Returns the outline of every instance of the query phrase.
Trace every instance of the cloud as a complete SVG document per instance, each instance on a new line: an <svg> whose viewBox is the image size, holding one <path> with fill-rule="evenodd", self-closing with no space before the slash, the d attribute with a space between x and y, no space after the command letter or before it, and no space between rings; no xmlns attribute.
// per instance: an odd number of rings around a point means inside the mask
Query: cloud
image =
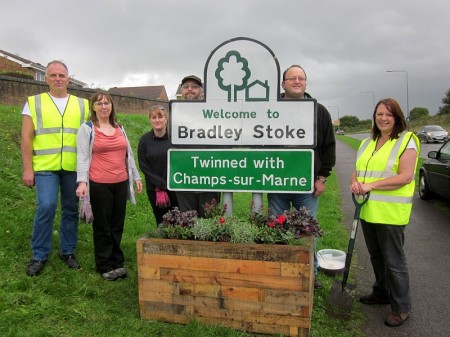
<svg viewBox="0 0 450 337"><path fill-rule="evenodd" d="M450 7L450 2L439 0L430 0L425 3L412 3L408 0L363 2L357 0L317 1L285 0L281 1L257 0L231 0L226 2L193 0L188 2L169 0L162 2L112 0L80 1L63 3L55 0L40 0L38 7L25 0L2 2L2 16L13 20L2 20L0 32L0 48L45 65L51 59L63 59L78 80L101 87L148 85L165 85L169 96L173 97L180 79L188 74L196 74L202 77L206 61L212 51L224 41L241 36L253 38L265 44L275 53L282 69L294 64L303 64L308 74L308 91L326 106L339 106L341 115L355 115L362 118L370 118L373 106L371 96L360 91L373 91L375 100L389 96L397 99L406 110L406 86L405 73L386 73L388 69L408 70L410 110L417 106L428 108L432 114L436 113L449 86L450 70L448 66L450 21L447 17Z"/></svg>

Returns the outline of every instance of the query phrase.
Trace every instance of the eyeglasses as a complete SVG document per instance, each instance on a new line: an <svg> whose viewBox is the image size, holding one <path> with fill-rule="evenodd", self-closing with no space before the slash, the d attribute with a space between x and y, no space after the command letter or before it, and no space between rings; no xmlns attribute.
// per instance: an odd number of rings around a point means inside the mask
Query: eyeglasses
<svg viewBox="0 0 450 337"><path fill-rule="evenodd" d="M106 107L111 105L111 102L95 102L94 105L98 107L105 106L106 106Z"/></svg>
<svg viewBox="0 0 450 337"><path fill-rule="evenodd" d="M285 79L285 81L289 81L293 82L297 80L301 82L306 80L305 78L298 76L293 76L295 77L290 77Z"/></svg>
<svg viewBox="0 0 450 337"><path fill-rule="evenodd" d="M191 84L185 83L187 84L183 84L181 87L184 89L188 89L190 88L194 89L198 89L199 87L199 85L195 84Z"/></svg>

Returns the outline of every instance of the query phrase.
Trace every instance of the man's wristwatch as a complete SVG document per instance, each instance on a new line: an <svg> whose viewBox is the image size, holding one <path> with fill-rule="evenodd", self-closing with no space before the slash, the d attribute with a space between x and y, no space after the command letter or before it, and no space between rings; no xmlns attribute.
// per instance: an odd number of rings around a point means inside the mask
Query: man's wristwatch
<svg viewBox="0 0 450 337"><path fill-rule="evenodd" d="M322 177L317 177L317 181L318 180L325 184L327 180L326 178Z"/></svg>

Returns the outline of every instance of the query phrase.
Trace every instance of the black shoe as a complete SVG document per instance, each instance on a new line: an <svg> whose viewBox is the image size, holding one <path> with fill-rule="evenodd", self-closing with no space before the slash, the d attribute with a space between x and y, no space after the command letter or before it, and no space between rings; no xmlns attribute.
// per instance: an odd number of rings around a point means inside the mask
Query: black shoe
<svg viewBox="0 0 450 337"><path fill-rule="evenodd" d="M80 269L80 265L76 258L74 254L62 255L64 254L59 254L60 259L65 262L65 263L69 268L74 269Z"/></svg>
<svg viewBox="0 0 450 337"><path fill-rule="evenodd" d="M43 269L46 262L46 260L31 260L31 261L28 265L26 270L26 274L29 276L36 276L40 274Z"/></svg>
<svg viewBox="0 0 450 337"><path fill-rule="evenodd" d="M360 302L364 304L371 305L377 305L377 304L381 305L385 305L390 304L390 303L389 299L379 298L372 293L364 296L362 296L360 298Z"/></svg>
<svg viewBox="0 0 450 337"><path fill-rule="evenodd" d="M322 283L316 278L314 280L314 289L322 289L323 287Z"/></svg>
<svg viewBox="0 0 450 337"><path fill-rule="evenodd" d="M400 326L407 321L410 315L410 313L408 312L402 313L390 312L386 317L385 321L385 325L389 326L390 327L396 327Z"/></svg>

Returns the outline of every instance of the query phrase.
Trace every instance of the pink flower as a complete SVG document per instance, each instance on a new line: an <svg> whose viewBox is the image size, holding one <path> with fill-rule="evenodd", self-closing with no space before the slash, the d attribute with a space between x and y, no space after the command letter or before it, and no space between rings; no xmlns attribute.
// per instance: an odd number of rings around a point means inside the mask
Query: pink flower
<svg viewBox="0 0 450 337"><path fill-rule="evenodd" d="M268 227L273 228L275 227L275 223L273 222L272 222L268 224Z"/></svg>

